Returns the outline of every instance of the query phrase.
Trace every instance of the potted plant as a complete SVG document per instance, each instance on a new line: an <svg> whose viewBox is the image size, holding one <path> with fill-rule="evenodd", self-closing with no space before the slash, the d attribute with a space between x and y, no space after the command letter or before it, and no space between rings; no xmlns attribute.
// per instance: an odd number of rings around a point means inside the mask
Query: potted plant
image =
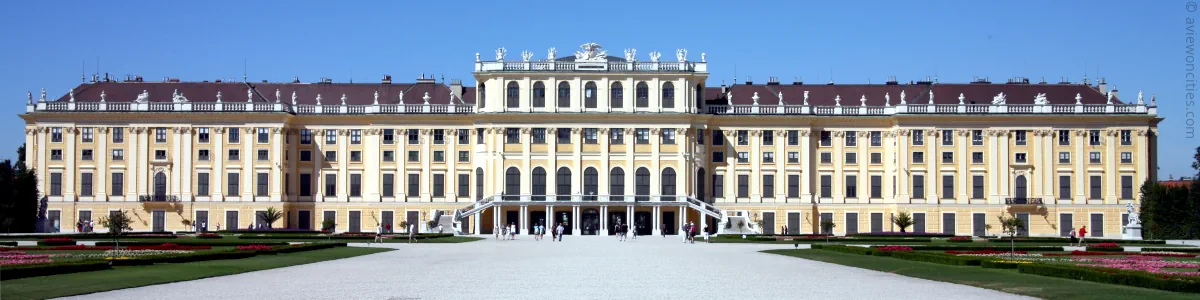
<svg viewBox="0 0 1200 300"><path fill-rule="evenodd" d="M913 225L914 221L908 211L901 211L895 215L891 216L891 220L893 224L900 228L900 232L905 234L906 228Z"/></svg>
<svg viewBox="0 0 1200 300"><path fill-rule="evenodd" d="M267 229L271 229L274 223L279 220L283 218L283 212L273 207L270 207L265 211L258 212L259 217L266 223Z"/></svg>

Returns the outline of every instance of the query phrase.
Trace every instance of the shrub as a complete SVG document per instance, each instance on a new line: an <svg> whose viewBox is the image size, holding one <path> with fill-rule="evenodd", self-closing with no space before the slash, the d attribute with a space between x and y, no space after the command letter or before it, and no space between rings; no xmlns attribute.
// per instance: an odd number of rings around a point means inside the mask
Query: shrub
<svg viewBox="0 0 1200 300"><path fill-rule="evenodd" d="M1003 242L1026 243L1061 243L1065 244L1070 243L1070 238L1052 237L1018 237L1012 238L1004 237L988 239L991 242ZM1107 239L1097 239L1087 238L1087 242L1098 243L1133 244L1165 244L1165 240L1129 240Z"/></svg>
<svg viewBox="0 0 1200 300"><path fill-rule="evenodd" d="M60 246L75 245L76 241L71 238L64 238L61 237L57 238L46 238L41 240L36 243L40 246Z"/></svg>
<svg viewBox="0 0 1200 300"><path fill-rule="evenodd" d="M906 246L882 246L878 247L874 247L876 250L886 252L909 252L913 251L913 248Z"/></svg>
<svg viewBox="0 0 1200 300"><path fill-rule="evenodd" d="M1143 272L1076 266L1036 263L1022 264L1018 266L1019 273L1023 273L1111 284L1115 284L1177 292L1185 292L1196 293L1200 292L1200 281L1194 277L1150 274Z"/></svg>
<svg viewBox="0 0 1200 300"><path fill-rule="evenodd" d="M974 257L963 257L941 254L914 252L892 252L891 256L895 258L916 261L926 262L950 265L969 265L976 266L980 265L984 258Z"/></svg>
<svg viewBox="0 0 1200 300"><path fill-rule="evenodd" d="M232 239L213 240L185 239L183 240L174 241L173 243L183 246L227 246L250 245L256 244L269 245L286 245L288 242L251 242ZM122 247L129 246L152 246L161 245L161 242L129 241L124 241L120 243ZM109 241L105 242L96 242L96 246L99 247L105 246L110 248L114 246L114 242Z"/></svg>
<svg viewBox="0 0 1200 300"><path fill-rule="evenodd" d="M197 235L197 238L202 239L219 239L223 238L221 235L213 233L204 233Z"/></svg>
<svg viewBox="0 0 1200 300"><path fill-rule="evenodd" d="M968 243L973 242L973 241L971 237L963 236L955 236L950 238L946 241L953 243Z"/></svg>
<svg viewBox="0 0 1200 300"><path fill-rule="evenodd" d="M111 267L107 262L99 261L76 261L72 262L64 262L43 264L25 265L15 265L5 266L3 270L3 276L0 276L0 280L8 280L32 277L53 275L102 270L108 269Z"/></svg>
<svg viewBox="0 0 1200 300"><path fill-rule="evenodd" d="M951 237L955 236L951 234L931 233L924 233L902 232L870 232L868 233L857 233L847 235L853 237L926 237L928 238L935 237L944 238Z"/></svg>
<svg viewBox="0 0 1200 300"><path fill-rule="evenodd" d="M1030 262L1005 261L987 260L981 261L981 267L985 268L1004 269L1017 269L1020 265L1024 264L1028 264Z"/></svg>
<svg viewBox="0 0 1200 300"><path fill-rule="evenodd" d="M255 245L237 246L236 249L242 251L261 251L270 250L273 248L270 246L263 245L259 245Z"/></svg>
<svg viewBox="0 0 1200 300"><path fill-rule="evenodd" d="M1090 252L1098 251L1115 252L1123 252L1124 248L1119 246L1115 243L1099 243L1101 244L1090 245L1086 247L1086 250Z"/></svg>
<svg viewBox="0 0 1200 300"><path fill-rule="evenodd" d="M0 241L0 246L6 246L15 247L17 246L17 242L15 241Z"/></svg>
<svg viewBox="0 0 1200 300"><path fill-rule="evenodd" d="M994 246L977 246L955 245L923 245L919 246L911 246L916 251L945 251L949 250L960 251L972 251L993 250L1005 252L1016 251L1061 251L1064 249L1059 246L1026 246L1016 247Z"/></svg>
<svg viewBox="0 0 1200 300"><path fill-rule="evenodd" d="M119 258L110 260L113 265L123 266L136 265L148 265L158 263L181 263L203 261L229 259L238 259L256 256L256 252L248 251L238 251L228 250L226 251L205 252L188 254L166 255L120 259Z"/></svg>
<svg viewBox="0 0 1200 300"><path fill-rule="evenodd" d="M821 245L812 245L812 249L818 249L822 250L831 251L854 254L866 255L870 255L873 253L873 249L865 247L846 246L838 245Z"/></svg>

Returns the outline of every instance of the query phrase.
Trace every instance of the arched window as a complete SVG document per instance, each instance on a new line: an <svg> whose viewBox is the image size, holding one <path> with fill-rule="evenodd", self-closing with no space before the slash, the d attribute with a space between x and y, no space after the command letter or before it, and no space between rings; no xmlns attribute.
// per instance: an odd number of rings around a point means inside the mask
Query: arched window
<svg viewBox="0 0 1200 300"><path fill-rule="evenodd" d="M154 201L165 201L167 195L166 186L167 183L165 174L163 172L159 172L154 175Z"/></svg>
<svg viewBox="0 0 1200 300"><path fill-rule="evenodd" d="M636 170L635 175L635 201L648 201L650 193L650 173L647 169L643 167Z"/></svg>
<svg viewBox="0 0 1200 300"><path fill-rule="evenodd" d="M705 190L705 180L706 176L704 168L700 168L697 172L695 191L696 189L696 195L697 199L701 201L708 202L706 198L705 199L706 194Z"/></svg>
<svg viewBox="0 0 1200 300"><path fill-rule="evenodd" d="M571 170L565 167L562 167L558 169L556 176L556 190L557 200L562 201L569 201L571 192Z"/></svg>
<svg viewBox="0 0 1200 300"><path fill-rule="evenodd" d="M558 89L557 106L560 108L570 108L570 85L566 82L560 82L558 85Z"/></svg>
<svg viewBox="0 0 1200 300"><path fill-rule="evenodd" d="M597 199L596 195L598 194L598 171L594 168L590 167L584 170L583 187L584 201L596 201Z"/></svg>
<svg viewBox="0 0 1200 300"><path fill-rule="evenodd" d="M624 201L624 174L623 169L619 167L614 167L610 172L610 177L609 181L610 183L609 194L610 196L609 201Z"/></svg>
<svg viewBox="0 0 1200 300"><path fill-rule="evenodd" d="M648 107L648 98L649 92L648 85L644 82L639 82L636 86L636 90L635 94L636 100L635 107L640 108L644 108Z"/></svg>
<svg viewBox="0 0 1200 300"><path fill-rule="evenodd" d="M484 83L480 82L477 89L478 91L478 97L477 106L481 108L485 107L486 101L486 87Z"/></svg>
<svg viewBox="0 0 1200 300"><path fill-rule="evenodd" d="M1027 181L1024 175L1017 175L1015 182L1015 188L1014 197L1021 200L1025 200L1027 196ZM942 197L952 197L952 195L946 195Z"/></svg>
<svg viewBox="0 0 1200 300"><path fill-rule="evenodd" d="M675 91L673 84L670 82L665 82L662 87L662 98L661 100L662 104L662 108L673 108L675 107L674 103L674 99Z"/></svg>
<svg viewBox="0 0 1200 300"><path fill-rule="evenodd" d="M585 84L584 95L584 104L585 108L597 108L597 85L593 82L589 82Z"/></svg>
<svg viewBox="0 0 1200 300"><path fill-rule="evenodd" d="M506 92L506 104L507 108L518 108L520 103L519 98L520 89L518 83L514 81L507 84Z"/></svg>
<svg viewBox="0 0 1200 300"><path fill-rule="evenodd" d="M533 89L532 102L532 106L536 108L543 108L546 106L545 99L546 101L545 86L540 80L534 84Z"/></svg>
<svg viewBox="0 0 1200 300"><path fill-rule="evenodd" d="M624 96L622 83L618 82L614 82L610 89L610 107L616 109L623 108L623 98Z"/></svg>
<svg viewBox="0 0 1200 300"><path fill-rule="evenodd" d="M483 188L484 186L484 176L482 168L477 168L475 172L475 190L476 196L475 198L477 201L482 200L484 192Z"/></svg>
<svg viewBox="0 0 1200 300"><path fill-rule="evenodd" d="M673 168L667 168L662 171L661 182L661 193L663 197L661 201L674 201L676 193L676 174Z"/></svg>
<svg viewBox="0 0 1200 300"><path fill-rule="evenodd" d="M546 176L547 176L545 171L542 167L536 167L532 172L532 190L531 192L533 201L544 201L547 190Z"/></svg>
<svg viewBox="0 0 1200 300"><path fill-rule="evenodd" d="M519 200L518 196L520 193L520 171L515 167L511 167L506 170L505 177L505 189L504 193L505 195L504 200Z"/></svg>

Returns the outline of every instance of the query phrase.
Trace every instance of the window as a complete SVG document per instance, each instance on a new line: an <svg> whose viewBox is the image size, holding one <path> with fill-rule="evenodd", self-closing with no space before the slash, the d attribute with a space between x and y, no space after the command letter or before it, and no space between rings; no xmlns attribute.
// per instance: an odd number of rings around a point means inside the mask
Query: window
<svg viewBox="0 0 1200 300"><path fill-rule="evenodd" d="M1130 152L1121 152L1120 157L1121 163L1132 163L1132 153Z"/></svg>
<svg viewBox="0 0 1200 300"><path fill-rule="evenodd" d="M123 173L112 173L111 191L112 195L119 195L123 194Z"/></svg>
<svg viewBox="0 0 1200 300"><path fill-rule="evenodd" d="M325 144L330 144L328 145L336 144L337 130L327 129L324 134L325 138Z"/></svg>
<svg viewBox="0 0 1200 300"><path fill-rule="evenodd" d="M675 144L675 130L673 129L667 128L669 129L662 129L660 132L661 138L661 142L664 144Z"/></svg>
<svg viewBox="0 0 1200 300"><path fill-rule="evenodd" d="M820 163L825 164L830 164L832 161L832 154L829 152L822 152L818 155L820 155Z"/></svg>
<svg viewBox="0 0 1200 300"><path fill-rule="evenodd" d="M1088 136L1089 134L1089 145L1094 145L1092 146L1101 145L1101 137L1100 130L1090 130Z"/></svg>
<svg viewBox="0 0 1200 300"><path fill-rule="evenodd" d="M410 162L419 162L419 151L408 151L407 154L407 161Z"/></svg>
<svg viewBox="0 0 1200 300"><path fill-rule="evenodd" d="M124 141L124 132L123 128L119 127L113 127L111 128L112 134L112 143L123 143Z"/></svg>
<svg viewBox="0 0 1200 300"><path fill-rule="evenodd" d="M983 131L981 130L973 130L971 131L972 141L972 145L977 145L975 146L983 145Z"/></svg>
<svg viewBox="0 0 1200 300"><path fill-rule="evenodd" d="M565 167L562 167L557 170L556 177L556 190L555 192L558 196L558 200L570 200L571 190L571 170ZM648 191L649 178L643 179L643 176L638 176L638 185L639 191L643 191L643 186L645 186L645 191ZM644 177L649 177L646 173ZM646 169L640 169L643 171Z"/></svg>
<svg viewBox="0 0 1200 300"><path fill-rule="evenodd" d="M1016 153L1015 156L1015 162L1019 164L1022 164L1027 163L1027 154L1025 153Z"/></svg>
<svg viewBox="0 0 1200 300"><path fill-rule="evenodd" d="M913 183L912 181L913 187L913 195L912 195L914 199L925 199L925 175L913 175L912 177Z"/></svg>
<svg viewBox="0 0 1200 300"><path fill-rule="evenodd" d="M763 162L766 163L773 163L774 161L774 152L763 152Z"/></svg>
<svg viewBox="0 0 1200 300"><path fill-rule="evenodd" d="M1089 189L1089 199L1097 200L1102 199L1102 177L1094 175L1089 177L1090 181Z"/></svg>
<svg viewBox="0 0 1200 300"><path fill-rule="evenodd" d="M350 161L353 162L361 162L362 160L362 151L351 151L350 154Z"/></svg>
<svg viewBox="0 0 1200 300"><path fill-rule="evenodd" d="M257 143L264 144L269 142L269 129L267 128L257 128Z"/></svg>
<svg viewBox="0 0 1200 300"><path fill-rule="evenodd" d="M460 162L469 162L470 158L469 151L459 151L458 153L458 157L457 161Z"/></svg>
<svg viewBox="0 0 1200 300"><path fill-rule="evenodd" d="M799 152L788 152L788 163L799 163Z"/></svg>
<svg viewBox="0 0 1200 300"><path fill-rule="evenodd" d="M299 196L304 197L308 197L312 196L312 192L311 188L312 182L311 174L300 174L299 179L300 180L299 185L300 187Z"/></svg>
<svg viewBox="0 0 1200 300"><path fill-rule="evenodd" d="M80 173L80 196L93 196L93 178L92 173Z"/></svg>
<svg viewBox="0 0 1200 300"><path fill-rule="evenodd" d="M199 128L197 131L197 138L200 143L209 143L210 141L210 132L209 134L210 129L208 128Z"/></svg>
<svg viewBox="0 0 1200 300"><path fill-rule="evenodd" d="M307 145L308 144L312 144L312 131L309 129L301 129L300 132L300 143L303 144Z"/></svg>
<svg viewBox="0 0 1200 300"><path fill-rule="evenodd" d="M849 147L856 147L857 145L857 132L855 131L846 131L844 134L844 146Z"/></svg>
<svg viewBox="0 0 1200 300"><path fill-rule="evenodd" d="M484 142L484 128L476 128L476 135L477 139L476 143L479 144L483 144Z"/></svg>
<svg viewBox="0 0 1200 300"><path fill-rule="evenodd" d="M457 134L458 138L457 143L461 145L469 144L470 131L467 129L457 129Z"/></svg>
<svg viewBox="0 0 1200 300"><path fill-rule="evenodd" d="M50 173L50 196L62 196L62 173Z"/></svg>
<svg viewBox="0 0 1200 300"><path fill-rule="evenodd" d="M1058 199L1071 199L1071 191L1072 177L1069 175L1059 175L1059 192Z"/></svg>
<svg viewBox="0 0 1200 300"><path fill-rule="evenodd" d="M1097 164L1101 163L1101 156L1100 152L1090 152L1089 155L1089 162L1092 164Z"/></svg>
<svg viewBox="0 0 1200 300"><path fill-rule="evenodd" d="M466 197L470 195L469 186L470 179L469 174L463 173L457 175L458 177L457 181L458 185L457 193L456 197Z"/></svg>
<svg viewBox="0 0 1200 300"><path fill-rule="evenodd" d="M166 141L167 129L165 128L155 128L155 142L158 143L165 143Z"/></svg>
<svg viewBox="0 0 1200 300"><path fill-rule="evenodd" d="M635 106L639 108L644 108L648 107L648 98L649 92L648 85L644 82L638 82L635 87Z"/></svg>
<svg viewBox="0 0 1200 300"><path fill-rule="evenodd" d="M881 137L882 135L880 131L872 131L868 134L870 134L870 146L874 147L878 147L882 145L882 139Z"/></svg>
<svg viewBox="0 0 1200 300"><path fill-rule="evenodd" d="M531 176L531 200L536 201L544 201L547 190L547 175L544 168L538 167L533 169ZM520 176L516 174L517 170L514 168L508 168L509 176L506 180L507 185L505 194L519 194L520 186Z"/></svg>
<svg viewBox="0 0 1200 300"><path fill-rule="evenodd" d="M945 146L952 146L953 144L954 138L954 134L953 130L942 130L941 135L942 141L942 145Z"/></svg>
<svg viewBox="0 0 1200 300"><path fill-rule="evenodd" d="M167 154L166 150L155 150L154 155L155 153L154 159L157 160L166 160L167 157L166 152Z"/></svg>
<svg viewBox="0 0 1200 300"><path fill-rule="evenodd" d="M800 177L799 175L787 175L787 197L793 198L799 197L799 193Z"/></svg>
<svg viewBox="0 0 1200 300"><path fill-rule="evenodd" d="M419 181L420 183L420 175L416 173L411 173L413 174L408 174L407 189L407 197L418 197L420 194Z"/></svg>
<svg viewBox="0 0 1200 300"><path fill-rule="evenodd" d="M520 89L517 82L512 81L507 84L506 103L506 108L519 108L520 101L519 100Z"/></svg>
<svg viewBox="0 0 1200 300"><path fill-rule="evenodd" d="M820 175L820 197L824 198L828 198L832 197L832 175Z"/></svg>
<svg viewBox="0 0 1200 300"><path fill-rule="evenodd" d="M870 163L873 164L881 164L882 162L882 153L878 152L874 152L870 153Z"/></svg>
<svg viewBox="0 0 1200 300"><path fill-rule="evenodd" d="M819 145L822 147L828 147L832 145L832 137L831 132L827 131L821 131L820 134Z"/></svg>
<svg viewBox="0 0 1200 300"><path fill-rule="evenodd" d="M736 131L737 141L737 145L748 145L748 141L749 139L748 134L748 130L738 130Z"/></svg>
<svg viewBox="0 0 1200 300"><path fill-rule="evenodd" d="M558 128L556 134L556 142L559 144L572 144L571 137L571 128Z"/></svg>
<svg viewBox="0 0 1200 300"><path fill-rule="evenodd" d="M1063 146L1070 145L1070 130L1058 130L1058 144Z"/></svg>
<svg viewBox="0 0 1200 300"><path fill-rule="evenodd" d="M312 159L312 152L309 150L302 150L299 152L300 160L301 161L305 161L305 162L313 160ZM386 154L390 151L385 151L385 157L386 159Z"/></svg>
<svg viewBox="0 0 1200 300"><path fill-rule="evenodd" d="M205 149L200 149L202 150L198 150L198 160L201 161L206 161L210 160L210 154L209 150Z"/></svg>
<svg viewBox="0 0 1200 300"><path fill-rule="evenodd" d="M774 143L774 132L771 130L764 130L761 132L762 136L762 145L773 145Z"/></svg>
<svg viewBox="0 0 1200 300"><path fill-rule="evenodd" d="M350 132L351 144L355 144L355 145L363 143L362 142L362 131L359 129L351 129Z"/></svg>
<svg viewBox="0 0 1200 300"><path fill-rule="evenodd" d="M980 164L984 163L984 156L983 152L973 152L972 155L972 163L975 164Z"/></svg>
<svg viewBox="0 0 1200 300"><path fill-rule="evenodd" d="M329 150L331 151L325 151L324 154L324 161L329 162L337 162L337 152L335 151Z"/></svg>
<svg viewBox="0 0 1200 300"><path fill-rule="evenodd" d="M584 144L598 144L598 128L584 128L583 130Z"/></svg>
<svg viewBox="0 0 1200 300"><path fill-rule="evenodd" d="M737 152L737 155L738 163L748 163L748 152Z"/></svg>
<svg viewBox="0 0 1200 300"><path fill-rule="evenodd" d="M123 153L123 149L113 149L112 152L112 160L115 161L123 161L124 156Z"/></svg>
<svg viewBox="0 0 1200 300"><path fill-rule="evenodd" d="M794 146L799 145L799 131L797 130L788 130L787 133L788 145L790 146Z"/></svg>
<svg viewBox="0 0 1200 300"><path fill-rule="evenodd" d="M984 176L980 175L973 175L972 178L972 194L971 199L984 199Z"/></svg>
<svg viewBox="0 0 1200 300"><path fill-rule="evenodd" d="M419 131L418 129L407 129L408 144L413 145L419 144L420 140Z"/></svg>
<svg viewBox="0 0 1200 300"><path fill-rule="evenodd" d="M845 196L848 198L857 198L857 175L846 175L845 180Z"/></svg>
<svg viewBox="0 0 1200 300"><path fill-rule="evenodd" d="M924 163L924 157L923 152L912 152L912 162L915 164Z"/></svg>
<svg viewBox="0 0 1200 300"><path fill-rule="evenodd" d="M540 81L534 83L532 98L532 106L538 108L542 108L546 106L545 101L545 94L546 96L545 85Z"/></svg>
<svg viewBox="0 0 1200 300"><path fill-rule="evenodd" d="M620 128L612 128L609 130L610 138L610 143L615 145L624 144L624 129Z"/></svg>
<svg viewBox="0 0 1200 300"><path fill-rule="evenodd" d="M1015 138L1015 144L1019 146L1023 145L1027 145L1027 131L1025 130L1016 130L1014 134Z"/></svg>
<svg viewBox="0 0 1200 300"><path fill-rule="evenodd" d="M724 198L724 194L723 187L724 182L723 175L719 174L714 174L712 184L713 194L714 198Z"/></svg>
<svg viewBox="0 0 1200 300"><path fill-rule="evenodd" d="M871 198L876 198L874 199L882 198L882 176L878 175L870 175L871 193Z"/></svg>
<svg viewBox="0 0 1200 300"><path fill-rule="evenodd" d="M1121 179L1121 193L1120 195L1121 199L1129 200L1133 198L1133 176L1121 176L1120 181Z"/></svg>
<svg viewBox="0 0 1200 300"><path fill-rule="evenodd" d="M437 145L445 144L445 130L443 129L434 129L433 132L433 136L434 144L439 144Z"/></svg>
<svg viewBox="0 0 1200 300"><path fill-rule="evenodd" d="M569 84L566 82L560 82L558 85L558 89L557 106L560 108L570 108L570 97L571 92Z"/></svg>
<svg viewBox="0 0 1200 300"><path fill-rule="evenodd" d="M954 199L954 175L943 175L942 182L942 191L940 197L944 199Z"/></svg>
<svg viewBox="0 0 1200 300"><path fill-rule="evenodd" d="M737 175L737 198L749 198L749 175Z"/></svg>
<svg viewBox="0 0 1200 300"><path fill-rule="evenodd" d="M774 186L774 175L762 175L762 189L761 193L763 198L773 198L775 193Z"/></svg>
<svg viewBox="0 0 1200 300"><path fill-rule="evenodd" d="M712 130L712 144L713 146L717 146L724 145L724 138L723 131L721 130Z"/></svg>
<svg viewBox="0 0 1200 300"><path fill-rule="evenodd" d="M506 144L520 144L520 133L518 128L506 128L505 133L506 140Z"/></svg>
<svg viewBox="0 0 1200 300"><path fill-rule="evenodd" d="M264 161L268 160L268 154L269 154L268 150L263 149L259 149L258 151L257 149L257 160L260 161Z"/></svg>
<svg viewBox="0 0 1200 300"><path fill-rule="evenodd" d="M610 104L612 108L623 108L623 88L621 82L614 82L610 90Z"/></svg>
<svg viewBox="0 0 1200 300"><path fill-rule="evenodd" d="M636 144L649 144L649 129L645 128L638 128L636 129L635 130L636 140Z"/></svg>
<svg viewBox="0 0 1200 300"><path fill-rule="evenodd" d="M673 201L676 199L672 196L676 195L676 174L673 168L667 168L662 171L661 180L661 187L660 194L668 197L664 197L663 201ZM585 179L585 184L587 182Z"/></svg>
<svg viewBox="0 0 1200 300"><path fill-rule="evenodd" d="M942 152L942 163L947 164L952 164L954 161L954 157L953 152Z"/></svg>
<svg viewBox="0 0 1200 300"><path fill-rule="evenodd" d="M696 139L696 143L699 145L704 145L705 143L705 130L703 129L697 129Z"/></svg>
<svg viewBox="0 0 1200 300"><path fill-rule="evenodd" d="M239 173L227 173L227 188L226 195L235 196L240 194L239 184L240 182L239 177Z"/></svg>
<svg viewBox="0 0 1200 300"><path fill-rule="evenodd" d="M661 93L662 95L661 103L663 108L674 108L674 95L675 89L670 81L663 84Z"/></svg>
<svg viewBox="0 0 1200 300"><path fill-rule="evenodd" d="M85 161L89 161L93 160L93 150L91 149L85 149L81 150L81 160Z"/></svg>
<svg viewBox="0 0 1200 300"><path fill-rule="evenodd" d="M237 149L229 149L227 155L228 153L228 160L232 161L236 161L240 160L240 151Z"/></svg>
<svg viewBox="0 0 1200 300"><path fill-rule="evenodd" d="M912 133L912 145L916 146L923 145L924 145L924 131L922 130L912 130L911 135Z"/></svg>
<svg viewBox="0 0 1200 300"><path fill-rule="evenodd" d="M1123 145L1131 145L1132 143L1131 134L1131 130L1121 130L1120 133L1120 144Z"/></svg>
<svg viewBox="0 0 1200 300"><path fill-rule="evenodd" d="M350 186L349 197L361 197L361 174L350 174Z"/></svg>
<svg viewBox="0 0 1200 300"><path fill-rule="evenodd" d="M433 156L433 160L436 162L444 162L445 160L445 156L444 151L434 151Z"/></svg>
<svg viewBox="0 0 1200 300"><path fill-rule="evenodd" d="M332 197L336 196L336 192L337 184L336 174L325 174L325 184L324 195L327 197Z"/></svg>
<svg viewBox="0 0 1200 300"><path fill-rule="evenodd" d="M256 196L268 196L268 183L269 183L268 179L269 173L257 173L256 184L257 184L256 191Z"/></svg>
<svg viewBox="0 0 1200 300"><path fill-rule="evenodd" d="M232 128L228 128L228 133L227 137L228 143L232 144L236 144L240 143L240 130L242 129L235 127L230 127Z"/></svg>
<svg viewBox="0 0 1200 300"><path fill-rule="evenodd" d="M381 190L382 197L394 197L394 174L388 173L382 174L382 192Z"/></svg>
<svg viewBox="0 0 1200 300"><path fill-rule="evenodd" d="M853 152L848 152L844 154L844 163L847 164L857 164L857 153Z"/></svg>
<svg viewBox="0 0 1200 300"><path fill-rule="evenodd" d="M712 153L712 162L717 162L715 163L724 162L725 158L724 157L724 153L719 151L716 151Z"/></svg>
<svg viewBox="0 0 1200 300"><path fill-rule="evenodd" d="M1059 156L1058 161L1060 163L1070 163L1070 153L1068 152L1059 152Z"/></svg>

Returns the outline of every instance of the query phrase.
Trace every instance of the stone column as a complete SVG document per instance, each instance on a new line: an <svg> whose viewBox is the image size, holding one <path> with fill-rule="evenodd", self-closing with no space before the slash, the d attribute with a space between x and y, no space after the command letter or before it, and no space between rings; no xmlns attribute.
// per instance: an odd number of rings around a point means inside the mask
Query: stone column
<svg viewBox="0 0 1200 300"><path fill-rule="evenodd" d="M350 176L348 171L349 159L349 151L348 147L349 141L348 137L349 131L346 129L337 129L335 140L338 146L337 159L336 163L338 168L336 188L336 198L338 202L348 202L349 198L349 181ZM418 228L423 227L424 222L420 222Z"/></svg>
<svg viewBox="0 0 1200 300"><path fill-rule="evenodd" d="M254 180L256 175L255 170L253 165L256 158L256 154L253 147L257 142L256 130L252 127L248 127L244 129L240 142L244 145L241 154L241 159L243 166L240 177L241 184L239 186L241 193L240 201L254 201ZM252 225L255 219L250 218Z"/></svg>
<svg viewBox="0 0 1200 300"><path fill-rule="evenodd" d="M283 175L284 171L283 167L285 163L283 151L284 137L282 134L283 128L277 127L271 129L271 143L270 158L272 159L270 169L270 182L269 189L270 201L275 202L283 201L283 195L287 192L283 190L284 185ZM283 222L287 225L287 219Z"/></svg>
<svg viewBox="0 0 1200 300"><path fill-rule="evenodd" d="M571 226L572 230L571 235L581 235L580 223L579 219L580 215L580 207L577 205L572 205L572 224Z"/></svg>
<svg viewBox="0 0 1200 300"><path fill-rule="evenodd" d="M108 168L108 162L111 157L107 146L109 142L107 133L109 129L108 127L98 127L93 129L95 133L94 142L97 147L93 155L97 163L97 168L93 174L94 188L94 201L107 201L108 193L107 177L110 172ZM32 147L30 142L26 147ZM28 160L31 156L26 156Z"/></svg>
<svg viewBox="0 0 1200 300"><path fill-rule="evenodd" d="M661 220L661 206L653 206L652 209L652 229L653 235L658 235L662 233L660 229L662 225Z"/></svg>
<svg viewBox="0 0 1200 300"><path fill-rule="evenodd" d="M78 169L75 162L79 156L76 149L77 140L76 135L79 128L75 127L64 128L64 136L63 141L65 145L65 149L63 152L63 160L65 163L65 169L62 178L62 196L63 201L71 202L76 200L76 188L77 190L76 178L79 174ZM64 220L62 226L65 229L69 227L66 218L68 214L72 214L75 212L65 211L62 214Z"/></svg>
<svg viewBox="0 0 1200 300"><path fill-rule="evenodd" d="M210 141L213 150L210 154L210 159L212 159L213 167L209 175L210 185L210 201L223 201L225 187L224 184L226 174L223 165L227 157L223 147L226 140L224 133L227 128L215 127L211 129L212 134ZM215 212L210 212L210 220L216 216Z"/></svg>

